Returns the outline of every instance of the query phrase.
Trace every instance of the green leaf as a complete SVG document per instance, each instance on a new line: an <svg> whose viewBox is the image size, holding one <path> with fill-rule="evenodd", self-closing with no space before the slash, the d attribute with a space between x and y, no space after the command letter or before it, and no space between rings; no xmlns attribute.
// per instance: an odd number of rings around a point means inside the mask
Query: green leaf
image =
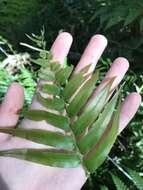
<svg viewBox="0 0 143 190"><path fill-rule="evenodd" d="M51 64L50 62L50 67L52 71L56 71L56 72L60 70L61 68L61 64L60 66L59 62L52 62Z"/></svg>
<svg viewBox="0 0 143 190"><path fill-rule="evenodd" d="M39 164L46 165L54 167L58 167L71 168L77 167L81 165L81 161L79 155L75 153L66 151L60 151L44 149L11 149L13 150L0 151L0 156L13 157L19 159L30 161L34 162Z"/></svg>
<svg viewBox="0 0 143 190"><path fill-rule="evenodd" d="M60 133L45 130L37 129L32 129L16 128L17 129L9 128L0 128L0 133L10 134L11 135L15 137L20 137L37 143L46 145L53 146L58 148L73 149L74 147L74 142L72 137L70 136L62 135L64 134Z"/></svg>
<svg viewBox="0 0 143 190"><path fill-rule="evenodd" d="M110 190L105 186L101 186L101 189L99 190Z"/></svg>
<svg viewBox="0 0 143 190"><path fill-rule="evenodd" d="M44 50L39 53L41 54L39 54L41 58L45 59L49 60L48 61L53 59L53 57L51 53L46 50ZM46 62L46 64L47 64L47 63Z"/></svg>
<svg viewBox="0 0 143 190"><path fill-rule="evenodd" d="M104 30L110 29L112 27L118 24L122 21L123 21L126 15L127 10L126 9L124 5L120 5L117 7L113 8L112 12L111 10L110 12L108 9L106 13L105 11L106 17L102 17L102 15L100 19L102 20L102 26L106 21L107 23L104 28Z"/></svg>
<svg viewBox="0 0 143 190"><path fill-rule="evenodd" d="M56 86L58 85L50 84L44 84L42 88L42 92L54 95L59 95L60 93L60 87Z"/></svg>
<svg viewBox="0 0 143 190"><path fill-rule="evenodd" d="M49 70L48 72L44 72L40 71L38 74L38 76L41 80L54 81L55 80L55 76L53 72Z"/></svg>
<svg viewBox="0 0 143 190"><path fill-rule="evenodd" d="M115 110L115 108L117 101L119 93L118 91L111 100L105 107L105 108L101 114L98 119L92 126L92 127L84 137L82 137L78 144L79 147L81 152L85 154L86 153L96 144L100 139L104 133L108 125L111 120L113 113Z"/></svg>
<svg viewBox="0 0 143 190"><path fill-rule="evenodd" d="M71 116L75 116L81 109L86 103L88 99L91 95L92 94L94 89L95 89L95 85L98 79L98 72L96 73L87 81L86 82L81 88L79 91L70 103L68 107L67 106L67 111L70 117Z"/></svg>
<svg viewBox="0 0 143 190"><path fill-rule="evenodd" d="M125 26L129 25L131 23L136 19L137 19L138 16L143 12L142 9L138 8L132 8L131 10L130 8L128 15L125 20L124 25Z"/></svg>
<svg viewBox="0 0 143 190"><path fill-rule="evenodd" d="M56 73L56 80L62 85L66 83L73 70L73 66L68 66L64 68L63 68Z"/></svg>
<svg viewBox="0 0 143 190"><path fill-rule="evenodd" d="M51 109L59 111L64 111L64 101L62 99L58 98L54 97L56 98L51 99L45 98L40 95L40 92L39 94L38 92L37 97L38 102L42 103L40 104L49 109Z"/></svg>
<svg viewBox="0 0 143 190"><path fill-rule="evenodd" d="M121 17L113 17L111 18L110 18L105 28L105 30L106 30L114 26L115 25L116 25L124 19Z"/></svg>
<svg viewBox="0 0 143 190"><path fill-rule="evenodd" d="M120 106L120 103L118 107L118 108L114 115L113 120L109 126L108 127L108 131L106 131L104 138L100 139L100 143L96 144L87 155L85 155L84 159L84 163L87 168L90 172L94 172L105 160L111 149L117 137L119 125Z"/></svg>
<svg viewBox="0 0 143 190"><path fill-rule="evenodd" d="M140 31L143 31L143 17L140 21Z"/></svg>
<svg viewBox="0 0 143 190"><path fill-rule="evenodd" d="M88 127L94 122L103 108L104 105L111 86L110 81L96 96L96 97L92 99L88 106L87 106L83 112L74 124L71 126L73 130L75 135L78 136L80 136L86 129Z"/></svg>
<svg viewBox="0 0 143 190"><path fill-rule="evenodd" d="M31 36L27 34L26 35L31 41L36 43L38 45L42 44L41 43L41 39L39 38L36 37L38 36Z"/></svg>
<svg viewBox="0 0 143 190"><path fill-rule="evenodd" d="M78 89L82 83L84 79L83 75L84 74L80 73L78 74L77 74L71 78L71 79L67 84L63 92L64 99L67 100L70 98L71 98L71 97L76 91Z"/></svg>
<svg viewBox="0 0 143 190"><path fill-rule="evenodd" d="M121 181L120 178L119 178L116 176L112 174L112 178L117 190L129 190L128 187L124 184L125 183Z"/></svg>
<svg viewBox="0 0 143 190"><path fill-rule="evenodd" d="M138 4L143 8L143 1L142 0L138 0Z"/></svg>
<svg viewBox="0 0 143 190"><path fill-rule="evenodd" d="M133 170L128 168L127 170L132 179L133 182L139 190L143 190L143 179L137 172Z"/></svg>
<svg viewBox="0 0 143 190"><path fill-rule="evenodd" d="M30 59L32 62L38 65L42 66L46 64L48 64L48 60L40 58L36 59L37 60L33 59Z"/></svg>
<svg viewBox="0 0 143 190"><path fill-rule="evenodd" d="M103 9L99 9L94 12L96 13L93 13L93 14L88 22L91 23L93 23L94 20L101 15L105 15L105 9L101 8Z"/></svg>
<svg viewBox="0 0 143 190"><path fill-rule="evenodd" d="M54 126L55 127L57 127L67 131L69 130L69 119L65 116L60 115L56 114L41 110L28 110L30 111L24 112L24 116L29 119L32 120L36 121L40 121L44 120L48 123Z"/></svg>
<svg viewBox="0 0 143 190"><path fill-rule="evenodd" d="M65 57L63 67L64 65L64 68L68 66L68 61L67 57Z"/></svg>

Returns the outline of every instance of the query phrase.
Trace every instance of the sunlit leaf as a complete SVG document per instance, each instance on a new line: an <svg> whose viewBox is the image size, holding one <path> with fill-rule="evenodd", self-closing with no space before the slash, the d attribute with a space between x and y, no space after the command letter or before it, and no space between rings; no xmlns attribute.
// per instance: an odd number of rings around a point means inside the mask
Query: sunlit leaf
<svg viewBox="0 0 143 190"><path fill-rule="evenodd" d="M65 149L73 149L74 147L74 142L72 137L70 136L64 135L61 133L54 132L45 130L36 129L32 129L16 128L17 129L9 128L0 128L0 133L3 133L12 135L14 137L20 137L37 143L47 145Z"/></svg>
<svg viewBox="0 0 143 190"><path fill-rule="evenodd" d="M12 157L20 159L34 162L39 164L46 165L54 167L61 167L68 168L72 168L80 166L81 162L79 155L75 153L71 152L63 151L65 152L60 151L43 149L11 149L13 150L0 151L0 156Z"/></svg>

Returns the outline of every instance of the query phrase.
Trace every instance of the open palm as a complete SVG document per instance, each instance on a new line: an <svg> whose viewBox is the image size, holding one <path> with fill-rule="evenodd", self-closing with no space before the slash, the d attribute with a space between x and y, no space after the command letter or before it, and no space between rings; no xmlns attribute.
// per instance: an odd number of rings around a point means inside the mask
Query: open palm
<svg viewBox="0 0 143 190"><path fill-rule="evenodd" d="M46 166L38 165L30 162L18 160L13 158L6 158L0 157L0 189L3 190L52 190L64 190L62 189L70 190L75 189L80 189L86 180L86 176L84 170L81 166L77 168L66 169ZM13 83L9 88L6 96L0 108L0 127L13 127L17 125L18 119L18 114L17 114L22 107L24 98L23 89L19 84ZM92 67L91 67L89 72L93 72L98 61L101 55L107 44L107 41L105 37L101 35L94 35L91 39L82 56L74 72L77 73L84 67L90 63L92 63ZM132 118L136 112L141 102L141 98L139 94L135 93L130 93L126 98L122 105L120 117L120 133ZM104 79L96 90L92 98L96 95L97 91L99 91L105 84L108 79L116 76L116 78L112 85L113 90L120 82L128 69L129 65L128 61L124 58L117 58L113 63L110 69L107 73ZM55 60L56 60L63 64L64 60L68 53L72 42L72 36L68 33L64 32L59 34L57 38L52 46L51 51ZM7 135L0 134L0 150L3 150L13 148L32 148L38 147L43 149L44 145L37 144L29 141L17 138L13 138ZM21 125L25 128L39 128L51 130L55 130L52 126L43 121L37 122L32 121L27 119L24 119ZM34 97L30 108L39 109L45 109L37 102L35 97Z"/></svg>

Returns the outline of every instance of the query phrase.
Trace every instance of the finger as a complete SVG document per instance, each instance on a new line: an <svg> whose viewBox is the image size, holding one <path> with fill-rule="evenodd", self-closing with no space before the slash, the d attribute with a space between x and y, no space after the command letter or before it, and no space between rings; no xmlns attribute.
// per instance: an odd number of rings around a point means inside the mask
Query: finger
<svg viewBox="0 0 143 190"><path fill-rule="evenodd" d="M58 35L51 48L51 51L53 56L53 60L57 61L61 64L63 64L65 59L67 56L71 46L73 40L71 34L67 33L68 32L64 32L62 33L61 33ZM31 107L34 108L36 108L37 106L38 103L38 107L40 108L39 106L40 106L35 98L34 98L32 102L32 103ZM37 85L41 86L39 85L43 84L40 80L40 83ZM39 90L37 86L37 91ZM45 81L44 82L45 84ZM34 104L34 107L33 106Z"/></svg>
<svg viewBox="0 0 143 190"><path fill-rule="evenodd" d="M111 67L108 72L107 72L105 77L104 79L98 87L95 92L95 94L98 92L106 85L110 78L116 77L115 78L115 79L112 85L111 90L111 91L118 86L126 73L129 67L129 63L127 59L122 57L120 57L116 59L115 60L111 66Z"/></svg>
<svg viewBox="0 0 143 190"><path fill-rule="evenodd" d="M92 102L98 93L106 86L109 81L109 79L115 77L115 79L111 87L111 92L114 92L112 90L116 88L114 87L117 87L123 78L129 67L129 63L127 59L123 58L120 57L115 60L111 66L111 67L108 72L107 72L105 77L98 87L96 89L89 101L88 101L87 105L92 104ZM110 94L111 95L113 93L110 93Z"/></svg>
<svg viewBox="0 0 143 190"><path fill-rule="evenodd" d="M59 34L53 44L50 51L51 51L53 57L53 61L57 61L61 64L63 64L69 52L73 39L70 33L64 32L63 32ZM43 84L43 81L39 81L37 88L38 91L38 87L42 84ZM33 99L31 107L33 104L34 101L35 103L35 99Z"/></svg>
<svg viewBox="0 0 143 190"><path fill-rule="evenodd" d="M18 117L18 112L22 109L24 101L24 92L22 87L17 83L12 83L8 89L7 93L2 104L0 108L0 127L12 127L16 125L18 121L19 115Z"/></svg>
<svg viewBox="0 0 143 190"><path fill-rule="evenodd" d="M132 92L134 93L129 94L126 98L122 105L121 109L120 118L119 133L123 130L134 116L138 109L141 103L141 97L138 93Z"/></svg>
<svg viewBox="0 0 143 190"><path fill-rule="evenodd" d="M82 68L89 64L92 64L90 69L89 72L93 72L98 61L102 54L104 50L107 45L107 39L102 35L96 34L98 35L93 36L90 41L83 54L76 68L75 69L75 73L79 72Z"/></svg>
<svg viewBox="0 0 143 190"><path fill-rule="evenodd" d="M56 39L51 48L52 56L53 54L53 59L60 62L62 64L63 64L65 59L69 52L69 50L71 46L73 39L71 35L72 34L70 34L66 32L63 32L59 34Z"/></svg>
<svg viewBox="0 0 143 190"><path fill-rule="evenodd" d="M60 33L53 44L51 48L51 50L53 57L54 60L60 62L62 64L63 64L66 57L67 56L71 46L73 40L71 35L69 33L65 32L61 33ZM30 109L46 109L37 101L36 97L36 95L33 99L32 103L30 107ZM21 125L24 127L33 127L34 129L35 125L35 122L27 119L24 119ZM39 121L41 122L36 122L36 128L42 128L46 129L44 128L50 127L50 125L47 125L47 123L43 121Z"/></svg>

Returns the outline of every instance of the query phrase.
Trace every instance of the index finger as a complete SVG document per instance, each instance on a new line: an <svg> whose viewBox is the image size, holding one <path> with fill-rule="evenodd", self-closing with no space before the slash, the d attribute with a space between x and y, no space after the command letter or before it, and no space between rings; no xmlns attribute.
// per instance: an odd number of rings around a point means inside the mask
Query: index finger
<svg viewBox="0 0 143 190"><path fill-rule="evenodd" d="M65 59L69 52L69 50L71 46L73 39L71 35L72 34L70 34L66 32L63 32L59 34L53 44L51 48L51 50L53 57L54 60L60 62L58 63L63 64Z"/></svg>

